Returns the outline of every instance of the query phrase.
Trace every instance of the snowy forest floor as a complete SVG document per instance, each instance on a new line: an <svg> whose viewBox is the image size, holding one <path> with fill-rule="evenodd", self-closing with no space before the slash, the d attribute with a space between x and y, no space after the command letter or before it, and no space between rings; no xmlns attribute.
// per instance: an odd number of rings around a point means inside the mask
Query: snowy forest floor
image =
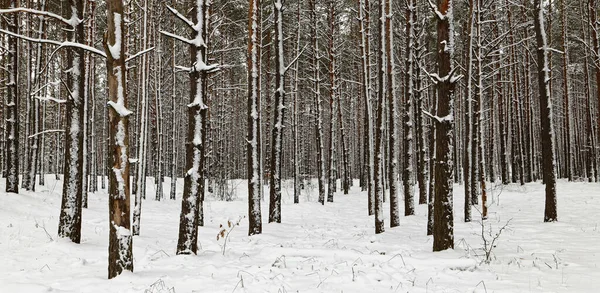
<svg viewBox="0 0 600 293"><path fill-rule="evenodd" d="M247 237L247 219L242 219L229 236L224 256L222 252L223 239L217 240L220 224L226 226L229 219L234 222L247 214L246 183L242 181L232 183L235 199L228 203L209 198L205 205L205 226L199 229L200 253L194 256L175 256L181 200L155 202L153 185L148 185L148 199L142 205L141 236L134 238L134 273L127 273L113 280L107 280L108 220L107 193L103 190L89 196L89 208L83 211L82 244L74 244L64 239L56 239L62 182L47 180L46 186L39 186L36 193L24 192L20 195L0 193L0 292L253 292L554 292L596 292L600 286L600 216L600 184L558 182L559 223L543 223L544 196L542 184L495 186L490 207L490 217L485 222L486 238L491 226L492 236L511 219L510 224L497 241L491 264L483 264L481 224L477 210L473 209L473 222L464 224L462 186L455 186L455 250L438 253L432 253L432 236L426 236L426 205L418 205L415 216L401 218L401 226L374 236L374 219L367 215L367 195L355 186L349 196L336 192L335 203L316 204L316 188L302 195L300 204L294 206L290 188L286 188L283 195L282 224L267 224L268 198L263 205L263 235ZM4 190L3 180L0 189Z"/></svg>

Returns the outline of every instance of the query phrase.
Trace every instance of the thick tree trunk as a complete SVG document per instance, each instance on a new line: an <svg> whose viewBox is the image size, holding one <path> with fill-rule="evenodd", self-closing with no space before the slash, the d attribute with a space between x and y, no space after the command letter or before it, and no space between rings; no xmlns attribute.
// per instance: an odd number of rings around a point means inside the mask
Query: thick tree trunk
<svg viewBox="0 0 600 293"><path fill-rule="evenodd" d="M83 186L82 187L83 177L83 138L84 134L82 126L84 122L84 89L85 65L84 50L80 48L75 48L68 54L67 63L67 67L71 69L67 79L68 91L66 102L66 128L65 132L66 140L65 152L64 177L61 210L58 235L61 237L69 237L74 243L79 243L81 238L81 217ZM70 9L68 9L73 14L69 16L80 20L68 35L67 39L80 44L84 44L83 7L83 0L70 0Z"/></svg>
<svg viewBox="0 0 600 293"><path fill-rule="evenodd" d="M105 35L104 45L107 56L107 71L109 104L110 108L109 113L109 166L113 167L109 175L109 246L108 275L109 279L116 277L125 270L133 271L132 235L130 230L131 226L130 217L130 189L129 166L129 121L128 117L131 113L127 108L127 102L125 52L125 26L123 14L123 0L108 0L107 5L107 31Z"/></svg>
<svg viewBox="0 0 600 293"><path fill-rule="evenodd" d="M453 102L456 79L452 61L454 49L453 9L453 0L439 0L437 9L439 13L437 25L438 75L439 79L437 83L437 116L432 123L436 123L436 148L435 185L433 251L439 251L454 248L453 213L453 136L454 129Z"/></svg>
<svg viewBox="0 0 600 293"><path fill-rule="evenodd" d="M192 11L193 44L191 49L190 88L190 102L187 106L188 115L186 145L186 152L184 185L180 218L177 254L196 254L198 247L198 228L201 217L203 199L204 177L205 150L206 146L206 129L208 105L207 94L207 85L208 73L215 70L216 65L208 65L207 46L209 42L206 28L208 5L207 0L197 0Z"/></svg>

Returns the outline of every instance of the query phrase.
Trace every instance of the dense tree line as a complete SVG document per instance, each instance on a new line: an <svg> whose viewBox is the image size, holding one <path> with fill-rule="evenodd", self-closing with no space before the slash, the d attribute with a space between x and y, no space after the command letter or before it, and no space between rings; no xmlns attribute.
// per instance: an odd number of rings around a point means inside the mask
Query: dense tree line
<svg viewBox="0 0 600 293"><path fill-rule="evenodd" d="M543 182L546 186L544 221L557 221L556 179L597 181L598 177L598 139L600 135L600 43L598 39L598 4L596 0L547 2L470 0L404 1L380 0L253 0L247 1L201 0L166 1L148 0L2 0L0 54L3 106L1 112L0 162L8 193L33 190L50 174L64 181L58 234L79 244L82 214L89 196L100 189L108 189L110 200L110 278L133 268L132 237L143 233L142 204L148 193L147 185L154 184L154 200L182 199L177 254L198 253L198 227L204 224L203 204L207 196L219 200L235 200L234 179L247 179L249 235L262 233L261 205L269 197L269 222L286 222L281 203L283 188L293 189L294 204L303 202L315 189L320 205L335 201L338 180L347 195L356 178L369 200L364 212L374 216L376 234L385 231L383 201L390 200L389 227L400 226L401 200L405 216L415 214L415 203L428 205L427 233L434 235L433 250L453 249L453 187L456 182L465 185L464 221L471 221L473 205L487 218L487 192L497 184ZM163 187L165 177L172 179L169 188ZM176 178L184 178L184 185L178 189Z"/></svg>

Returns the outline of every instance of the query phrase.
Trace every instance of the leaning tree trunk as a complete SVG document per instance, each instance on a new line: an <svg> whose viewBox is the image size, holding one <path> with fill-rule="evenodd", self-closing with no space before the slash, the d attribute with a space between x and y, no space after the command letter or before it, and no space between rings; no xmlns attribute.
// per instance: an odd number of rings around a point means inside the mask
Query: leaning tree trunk
<svg viewBox="0 0 600 293"><path fill-rule="evenodd" d="M544 222L552 222L557 221L557 206L556 181L554 143L555 145L553 123L552 106L549 85L549 73L550 69L549 65L548 54L549 49L544 26L544 10L540 0L534 0L534 7L535 11L534 18L534 25L536 36L537 55L538 75L538 83L540 110L542 149L542 154L543 158L542 162L543 174L545 185L545 205Z"/></svg>
<svg viewBox="0 0 600 293"><path fill-rule="evenodd" d="M82 184L83 178L83 138L84 134L82 125L84 121L84 107L83 103L85 68L84 50L81 48L74 48L67 58L67 67L71 69L67 79L68 91L66 106L66 127L65 136L66 136L63 191L58 235L61 237L67 237L76 243L80 243L81 233L81 220L82 198L83 188ZM78 19L77 25L71 28L67 38L71 41L82 44L84 43L83 8L83 0L70 0L72 17Z"/></svg>
<svg viewBox="0 0 600 293"><path fill-rule="evenodd" d="M109 245L108 274L109 279L116 277L125 270L133 271L132 235L130 230L131 226L130 215L130 189L129 166L129 117L132 112L127 109L125 50L125 28L123 20L123 0L108 0L107 5L107 29L104 42L107 58L107 70L109 106L109 166L112 166L112 170L109 174Z"/></svg>
<svg viewBox="0 0 600 293"><path fill-rule="evenodd" d="M454 128L453 107L454 92L457 79L452 62L454 49L453 8L453 0L438 0L437 15L438 58L437 103L437 113L433 120L436 125L436 150L435 181L433 251L441 251L454 247L453 214L453 137Z"/></svg>

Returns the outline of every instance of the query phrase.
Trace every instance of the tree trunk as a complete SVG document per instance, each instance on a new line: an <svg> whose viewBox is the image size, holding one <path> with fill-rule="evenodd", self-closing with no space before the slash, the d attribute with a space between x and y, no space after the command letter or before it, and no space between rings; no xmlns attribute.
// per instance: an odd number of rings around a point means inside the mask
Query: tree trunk
<svg viewBox="0 0 600 293"><path fill-rule="evenodd" d="M8 75L6 109L5 113L6 117L6 154L5 158L6 162L6 193L19 193L19 128L19 89L18 85L19 75L19 40L15 37L8 37ZM17 34L19 33L19 26L20 18L16 12L6 19L8 31ZM19 0L10 0L10 8L20 7Z"/></svg>
<svg viewBox="0 0 600 293"><path fill-rule="evenodd" d="M275 64L276 68L275 83L275 98L274 123L272 132L271 155L270 167L271 171L270 190L269 222L281 223L281 161L283 149L283 132L285 108L285 76L283 23L283 12L284 10L282 0L273 0L275 28L275 43L276 57Z"/></svg>
<svg viewBox="0 0 600 293"><path fill-rule="evenodd" d="M84 122L84 100L83 102L84 89L85 65L84 50L80 48L75 48L68 54L67 61L67 67L71 69L67 79L66 118L66 128L65 132L66 140L65 152L64 177L61 210L58 235L61 237L69 237L74 243L79 243L81 238L81 217L83 186L82 187L83 177L83 138L84 134L82 125ZM83 21L80 21L75 27L70 27L71 31L67 33L67 39L80 44L84 44L84 30ZM70 6L71 17L83 20L83 0L70 0Z"/></svg>
<svg viewBox="0 0 600 293"><path fill-rule="evenodd" d="M129 168L129 135L128 131L129 125L128 117L131 113L127 108L125 50L125 26L123 20L123 0L108 0L107 5L107 31L105 35L104 45L107 56L107 69L109 105L109 139L109 166L112 166L112 172L109 172L109 247L108 274L109 280L119 275L125 270L133 271L132 235L130 231L130 191Z"/></svg>
<svg viewBox="0 0 600 293"><path fill-rule="evenodd" d="M453 214L453 125L453 103L456 80L455 73L452 63L454 49L453 6L453 0L438 0L438 11L442 17L438 16L437 28L438 46L438 75L439 79L437 83L437 118L432 122L436 124L436 157L437 161L435 171L435 185L433 251L441 251L454 247Z"/></svg>
<svg viewBox="0 0 600 293"><path fill-rule="evenodd" d="M249 230L248 235L262 234L262 229L260 199L260 191L259 148L259 129L260 125L259 114L259 100L260 98L258 93L260 85L259 78L260 80L258 64L260 56L260 42L258 38L260 32L256 30L259 26L258 10L260 6L260 0L250 0L249 4L248 43L247 67L248 73L248 89L247 93L248 103L248 137L247 158L248 176Z"/></svg>
<svg viewBox="0 0 600 293"><path fill-rule="evenodd" d="M540 118L542 127L541 131L544 181L546 185L545 190L546 197L544 218L544 222L552 222L557 221L556 173L555 170L554 137L552 106L549 87L548 83L550 79L549 76L548 52L549 50L544 27L544 11L540 0L534 0L534 7L535 11L534 18L534 25L536 36L537 55L538 75L538 85L540 104Z"/></svg>

